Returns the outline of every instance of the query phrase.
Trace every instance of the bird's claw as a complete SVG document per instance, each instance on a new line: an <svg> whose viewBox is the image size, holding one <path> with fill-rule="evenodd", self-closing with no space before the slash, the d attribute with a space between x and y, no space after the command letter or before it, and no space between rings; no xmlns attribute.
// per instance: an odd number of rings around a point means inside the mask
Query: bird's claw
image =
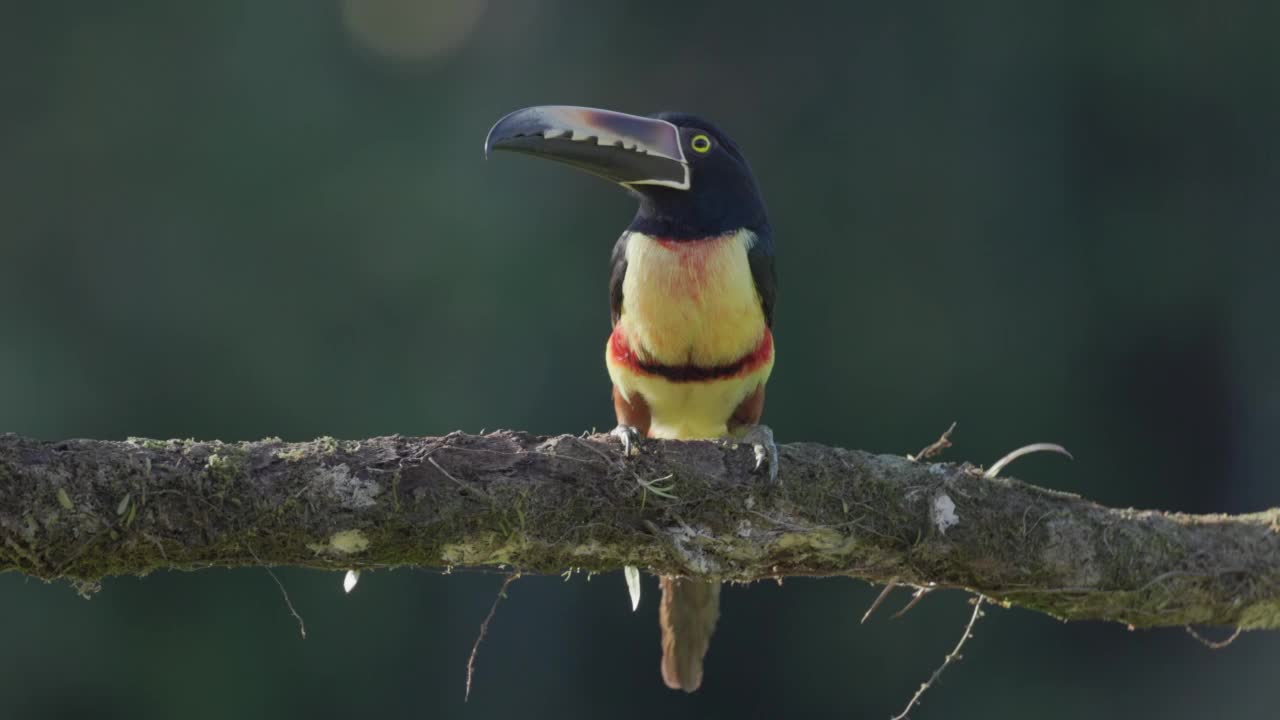
<svg viewBox="0 0 1280 720"><path fill-rule="evenodd" d="M735 441L741 443L751 443L756 461L754 469L758 472L767 462L770 481L777 482L779 469L779 456L772 430L767 425L755 424L744 428L735 434Z"/></svg>
<svg viewBox="0 0 1280 720"><path fill-rule="evenodd" d="M608 434L618 438L622 445L624 458L639 454L639 447L641 440L641 436L636 427L620 424Z"/></svg>

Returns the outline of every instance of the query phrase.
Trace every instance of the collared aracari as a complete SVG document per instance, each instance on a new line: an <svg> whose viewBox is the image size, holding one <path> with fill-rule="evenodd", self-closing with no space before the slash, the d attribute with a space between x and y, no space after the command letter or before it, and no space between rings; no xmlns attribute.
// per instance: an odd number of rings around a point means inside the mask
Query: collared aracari
<svg viewBox="0 0 1280 720"><path fill-rule="evenodd" d="M774 363L772 324L775 295L774 250L771 229L755 178L739 147L713 124L693 115L667 112L645 117L573 106L543 106L521 109L500 119L489 132L484 148L515 151L566 163L622 185L639 199L639 211L613 247L609 293L613 329L604 350L618 426L615 431L629 456L639 438L699 439L730 438L755 446L758 467L767 460L771 478L777 476L777 450L768 427L760 424L767 381ZM692 692L701 684L703 660L718 617L719 584L693 579L661 577L662 676L669 687Z"/></svg>

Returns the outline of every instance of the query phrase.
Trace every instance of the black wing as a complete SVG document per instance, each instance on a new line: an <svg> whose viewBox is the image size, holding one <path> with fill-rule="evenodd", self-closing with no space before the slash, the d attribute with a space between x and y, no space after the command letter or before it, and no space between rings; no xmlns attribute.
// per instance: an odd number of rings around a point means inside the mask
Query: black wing
<svg viewBox="0 0 1280 720"><path fill-rule="evenodd" d="M609 283L609 291L611 314L611 324L616 325L622 312L623 300L623 283L627 268L627 262L626 258L629 233L624 232L617 241L613 249L610 262L611 266L611 271Z"/></svg>
<svg viewBox="0 0 1280 720"><path fill-rule="evenodd" d="M757 292L760 297L763 311L767 325L771 328L773 323L776 289L775 260L771 238L766 234L761 234L748 252L749 265Z"/></svg>

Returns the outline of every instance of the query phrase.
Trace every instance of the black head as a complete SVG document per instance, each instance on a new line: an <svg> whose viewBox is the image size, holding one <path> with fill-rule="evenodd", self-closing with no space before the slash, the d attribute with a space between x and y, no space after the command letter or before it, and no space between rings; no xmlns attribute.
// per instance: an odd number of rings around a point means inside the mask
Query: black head
<svg viewBox="0 0 1280 720"><path fill-rule="evenodd" d="M745 228L759 233L767 228L767 216L757 183L750 167L737 144L712 123L692 114L665 112L652 116L677 127L689 170L689 188L683 191L663 186L631 186L632 190L640 197L640 206L631 228L646 234L675 239L703 238Z"/></svg>
<svg viewBox="0 0 1280 720"><path fill-rule="evenodd" d="M638 196L641 205L630 227L638 232L670 239L698 239L746 228L767 240L769 228L765 210L753 173L737 144L713 124L694 115L671 112L642 117L595 109L566 106L539 106L516 111L498 121L487 136L485 148L512 150L564 162L622 184Z"/></svg>

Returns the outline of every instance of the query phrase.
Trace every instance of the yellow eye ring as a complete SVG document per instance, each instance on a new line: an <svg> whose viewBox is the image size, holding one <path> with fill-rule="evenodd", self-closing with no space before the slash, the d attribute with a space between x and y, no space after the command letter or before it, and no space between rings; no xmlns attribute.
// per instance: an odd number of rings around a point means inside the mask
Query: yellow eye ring
<svg viewBox="0 0 1280 720"><path fill-rule="evenodd" d="M690 147L696 152L702 154L709 152L712 144L710 138L704 134L698 134L693 137L690 142Z"/></svg>

